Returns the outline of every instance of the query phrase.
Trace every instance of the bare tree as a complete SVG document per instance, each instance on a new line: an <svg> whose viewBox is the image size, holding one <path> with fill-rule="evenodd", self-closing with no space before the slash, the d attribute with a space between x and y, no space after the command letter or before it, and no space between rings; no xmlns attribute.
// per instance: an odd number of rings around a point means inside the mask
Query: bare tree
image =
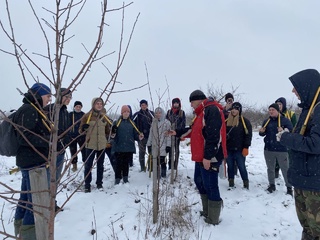
<svg viewBox="0 0 320 240"><path fill-rule="evenodd" d="M33 17L37 23L37 27L41 33L42 38L33 39L39 45L44 46L44 51L38 50L30 51L16 37L16 29L12 13L14 9L10 8L10 2L5 0L6 16L2 16L0 20L0 26L4 34L12 44L13 50L4 49L0 49L1 52L15 58L21 74L23 84L29 89L30 84L40 81L50 85L55 94L54 115L48 117L53 120L50 131L51 131L49 155L47 161L50 171L49 205L45 206L34 206L35 217L41 216L47 224L45 229L37 229L38 240L42 231L47 233L45 239L54 240L54 235L55 203L56 195L61 187L60 181L55 179L56 159L59 152L57 149L57 142L70 130L72 126L62 134L58 135L59 117L59 111L61 107L61 102L62 94L60 90L63 85L72 92L81 87L82 83L87 80L86 76L90 71L93 65L100 62L106 70L106 75L102 77L100 96L105 98L107 103L110 96L115 90L119 71L124 61L139 15L137 16L127 40L124 39L125 17L125 9L133 3L124 3L117 8L109 9L108 0L102 0L100 3L99 22L97 23L98 29L94 42L92 46L82 43L82 59L76 70L69 75L73 75L70 82L66 74L71 69L68 68L74 57L69 49L71 43L75 36L71 32L72 27L77 24L77 21L88 4L88 0L75 0L64 1L56 0L55 3L40 3L46 5L39 8L38 4L34 4L31 0L28 0L28 4L31 10ZM108 25L106 19L107 14L117 11L121 12L122 16L120 37L118 49L110 52L106 52L104 42L104 34ZM112 70L103 61L112 54L115 55L116 63ZM5 198L9 203L17 203L18 199L13 197ZM20 192L7 186L5 186L9 193L13 194ZM75 190L68 197L62 206L64 206L75 193ZM12 237L12 235L4 230L0 232L7 237ZM49 210L48 216L41 213L41 209ZM67 158L66 164L67 168L71 162ZM64 184L68 184L72 179L69 178ZM66 168L62 174L62 178L67 172ZM30 32L34 31L35 26L31 27ZM65 150L68 146L67 144L61 152ZM84 31L85 26L81 25ZM42 181L47 181L44 177ZM44 115L46 113L41 109Z"/></svg>

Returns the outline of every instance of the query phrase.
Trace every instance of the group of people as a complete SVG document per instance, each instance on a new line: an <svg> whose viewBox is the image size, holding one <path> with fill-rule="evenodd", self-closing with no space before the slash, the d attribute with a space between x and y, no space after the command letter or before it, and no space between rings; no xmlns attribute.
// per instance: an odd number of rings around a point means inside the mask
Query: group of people
<svg viewBox="0 0 320 240"><path fill-rule="evenodd" d="M74 104L74 111L70 113L65 109L72 97L70 90L61 88L61 104L58 129L59 133L56 180L60 179L66 145L70 147L72 166L73 171L77 171L77 153L81 151L84 164L85 192L90 192L92 177L91 173L93 164L97 164L97 173L96 184L98 189L103 187L103 169L105 154L108 155L115 173L115 184L119 184L121 180L127 184L129 170L135 150L135 141L138 141L140 170L146 171L145 156L147 152L159 158L160 177L166 177L167 164L164 157L169 154L169 167L178 168L179 148L180 141L190 137L191 151L191 159L195 162L194 179L201 198L202 206L200 213L208 224L219 225L223 200L220 195L218 179L220 165L226 159L229 187L235 187L235 167L239 170L245 189L249 189L249 179L245 164L252 138L252 127L250 121L243 116L242 105L234 100L233 95L229 93L225 95L226 107L222 105L214 99L206 96L201 90L195 90L189 95L190 104L194 111L194 117L190 125L186 127L186 117L178 98L172 99L172 108L166 112L159 106L154 112L148 109L148 101L140 100L140 110L133 114L129 105L121 106L121 116L116 120L107 117L103 99L99 97L92 100L90 112L86 113L81 112L82 103L77 100ZM319 211L320 193L320 105L320 74L316 70L308 69L297 73L289 78L293 86L293 91L301 102L297 105L302 109L298 122L294 113L286 108L285 98L279 98L268 107L269 117L264 120L258 134L264 137L264 153L269 184L267 190L270 194L276 190L275 178L280 167L287 189L287 194L294 195L297 215L303 229L301 239L319 239L320 233ZM30 229L34 229L34 221L31 204L25 209L26 202L31 202L31 193L25 193L31 190L28 170L37 167L46 167L50 135L50 122L54 120L54 110L52 105L45 106L51 101L51 89L42 83L35 83L24 96L22 107L18 109L14 122L20 125L24 136L18 132L18 137L20 145L17 157L17 165L22 171L21 200L17 206L15 217L15 229L22 237L26 234L30 234ZM44 108L48 115L39 114ZM76 150L78 144L81 150Z"/></svg>

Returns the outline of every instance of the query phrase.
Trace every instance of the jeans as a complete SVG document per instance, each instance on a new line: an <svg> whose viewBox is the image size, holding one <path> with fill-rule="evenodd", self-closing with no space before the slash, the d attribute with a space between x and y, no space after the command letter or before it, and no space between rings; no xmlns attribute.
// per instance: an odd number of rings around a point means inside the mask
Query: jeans
<svg viewBox="0 0 320 240"><path fill-rule="evenodd" d="M142 172L145 168L145 160L146 148L147 140L149 139L145 138L139 141L139 159L140 165Z"/></svg>
<svg viewBox="0 0 320 240"><path fill-rule="evenodd" d="M20 193L19 201L16 208L15 217L16 220L21 219L23 219L22 224L25 225L33 225L35 224L34 217L32 209L32 196L31 193ZM21 169L22 176L21 187L21 191L31 191L30 181L29 174L29 170L25 170ZM25 207L30 208L31 210L24 208Z"/></svg>
<svg viewBox="0 0 320 240"><path fill-rule="evenodd" d="M105 152L107 155L110 161L110 163L115 173L116 169L116 163L115 154L111 152L113 151L111 149L113 148L106 148Z"/></svg>
<svg viewBox="0 0 320 240"><path fill-rule="evenodd" d="M235 163L237 164L241 177L243 181L248 180L248 174L246 169L245 162L246 158L242 155L242 151L228 150L227 164L228 168L228 178L230 179L234 179L235 171L234 172Z"/></svg>
<svg viewBox="0 0 320 240"><path fill-rule="evenodd" d="M104 167L105 149L98 151L91 149L86 149L86 155L87 159L85 163L84 178L85 176L85 187L88 188L91 186L92 177L92 173L93 162L95 158L96 155L97 157L97 162L96 160L97 169L97 173L96 184L102 185L103 181L102 182L103 176Z"/></svg>
<svg viewBox="0 0 320 240"><path fill-rule="evenodd" d="M57 181L61 176L62 171L63 167L64 159L64 153L62 154L57 155L56 164L56 183ZM50 187L50 170L48 167L47 171L48 183L49 189Z"/></svg>
<svg viewBox="0 0 320 240"><path fill-rule="evenodd" d="M221 201L221 200L218 183L218 171L212 170L208 170L204 169L202 162L195 162L194 180L200 194L205 194L207 195L209 200L212 201Z"/></svg>

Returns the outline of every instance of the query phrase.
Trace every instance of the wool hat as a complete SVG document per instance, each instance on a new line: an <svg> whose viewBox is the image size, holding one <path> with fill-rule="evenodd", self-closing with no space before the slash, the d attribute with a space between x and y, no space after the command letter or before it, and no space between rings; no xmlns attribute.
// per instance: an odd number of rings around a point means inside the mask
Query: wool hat
<svg viewBox="0 0 320 240"><path fill-rule="evenodd" d="M67 96L65 95L71 94L70 88L68 91L67 88L60 88L60 93L64 95L61 96Z"/></svg>
<svg viewBox="0 0 320 240"><path fill-rule="evenodd" d="M226 103L228 99L231 98L234 100L234 96L230 93L227 93L225 96L225 101Z"/></svg>
<svg viewBox="0 0 320 240"><path fill-rule="evenodd" d="M81 101L75 101L74 103L74 107L78 105L80 105L82 108L83 106Z"/></svg>
<svg viewBox="0 0 320 240"><path fill-rule="evenodd" d="M239 115L241 115L242 111L242 105L238 102L234 102L231 107L230 110L235 109L239 111Z"/></svg>
<svg viewBox="0 0 320 240"><path fill-rule="evenodd" d="M46 85L42 83L35 83L31 88L32 92L39 95L39 96L43 96L49 94L51 94L51 92L50 88Z"/></svg>
<svg viewBox="0 0 320 240"><path fill-rule="evenodd" d="M126 111L130 112L130 107L129 109L128 105L123 105L121 108L121 114L122 114Z"/></svg>
<svg viewBox="0 0 320 240"><path fill-rule="evenodd" d="M275 103L271 104L268 108L273 108L277 110L279 112L280 112L279 105Z"/></svg>
<svg viewBox="0 0 320 240"><path fill-rule="evenodd" d="M148 104L147 100L143 99L140 101L140 106L143 104L149 105Z"/></svg>
<svg viewBox="0 0 320 240"><path fill-rule="evenodd" d="M192 101L198 100L202 100L206 99L206 97L204 93L200 90L196 90L194 91L190 94L189 99L190 103Z"/></svg>
<svg viewBox="0 0 320 240"><path fill-rule="evenodd" d="M175 103L181 104L181 102L179 98L173 98L172 101L172 105Z"/></svg>

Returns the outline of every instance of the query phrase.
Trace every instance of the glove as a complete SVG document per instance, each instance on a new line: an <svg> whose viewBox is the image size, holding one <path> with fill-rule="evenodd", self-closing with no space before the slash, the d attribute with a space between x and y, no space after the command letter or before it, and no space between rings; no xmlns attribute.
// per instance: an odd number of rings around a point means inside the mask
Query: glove
<svg viewBox="0 0 320 240"><path fill-rule="evenodd" d="M276 136L277 141L279 142L283 133L288 132L290 131L286 128L285 129L277 133Z"/></svg>
<svg viewBox="0 0 320 240"><path fill-rule="evenodd" d="M248 148L243 148L242 153L242 154L245 158L247 156L249 152Z"/></svg>
<svg viewBox="0 0 320 240"><path fill-rule="evenodd" d="M82 129L83 133L85 130L86 132L89 127L89 124L84 124L82 125Z"/></svg>
<svg viewBox="0 0 320 240"><path fill-rule="evenodd" d="M166 153L169 153L171 151L171 147L167 146L166 149Z"/></svg>
<svg viewBox="0 0 320 240"><path fill-rule="evenodd" d="M148 149L148 153L151 154L152 152L152 150L151 146L148 146L147 149Z"/></svg>

